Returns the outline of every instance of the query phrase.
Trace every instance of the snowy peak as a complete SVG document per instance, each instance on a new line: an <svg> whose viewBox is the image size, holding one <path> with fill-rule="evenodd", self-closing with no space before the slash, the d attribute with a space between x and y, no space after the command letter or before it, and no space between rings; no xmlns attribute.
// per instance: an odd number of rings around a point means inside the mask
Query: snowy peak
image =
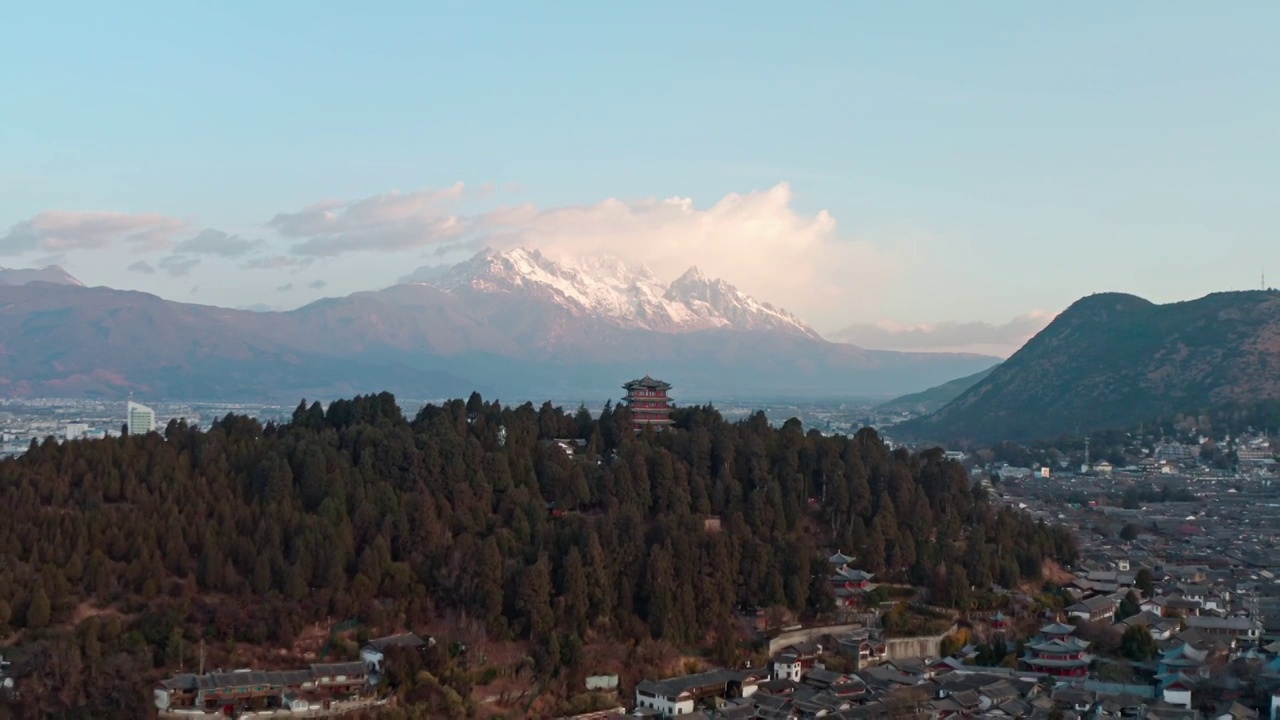
<svg viewBox="0 0 1280 720"><path fill-rule="evenodd" d="M42 282L83 287L82 283L59 266L55 265L50 265L40 268L0 268L0 285L20 286L33 282Z"/></svg>
<svg viewBox="0 0 1280 720"><path fill-rule="evenodd" d="M520 248L505 251L485 250L448 270L435 284L449 293L515 294L550 301L577 315L603 319L621 327L676 333L718 328L746 330L780 330L819 339L817 332L795 316L749 296L723 280L706 278L697 267L692 267L668 286L656 278L648 268L633 266L614 256L595 256L557 262L535 250Z"/></svg>
<svg viewBox="0 0 1280 720"><path fill-rule="evenodd" d="M818 340L819 334L793 314L764 302L759 301L723 280L705 278L695 265L670 285L664 297L670 301L682 303L701 315L714 315L724 318L729 326L745 330L779 330L799 333Z"/></svg>
<svg viewBox="0 0 1280 720"><path fill-rule="evenodd" d="M705 278L700 269L695 265L686 270L672 285L698 283L705 281Z"/></svg>

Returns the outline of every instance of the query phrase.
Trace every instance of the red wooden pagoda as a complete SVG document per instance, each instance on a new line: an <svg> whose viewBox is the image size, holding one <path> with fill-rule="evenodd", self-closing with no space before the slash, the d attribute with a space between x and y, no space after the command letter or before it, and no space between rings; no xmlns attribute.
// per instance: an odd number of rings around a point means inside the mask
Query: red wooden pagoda
<svg viewBox="0 0 1280 720"><path fill-rule="evenodd" d="M1072 635L1075 630L1074 626L1058 623L1054 623L1041 628L1040 637L1031 640L1026 646L1026 651L1021 660L1026 669L1059 677L1086 677L1093 656L1086 652L1090 643Z"/></svg>
<svg viewBox="0 0 1280 720"><path fill-rule="evenodd" d="M670 418L671 400L667 394L671 387L668 383L654 379L646 374L643 378L630 381L622 386L627 392L624 400L631 413L634 426L637 432L650 425L660 430L673 422Z"/></svg>

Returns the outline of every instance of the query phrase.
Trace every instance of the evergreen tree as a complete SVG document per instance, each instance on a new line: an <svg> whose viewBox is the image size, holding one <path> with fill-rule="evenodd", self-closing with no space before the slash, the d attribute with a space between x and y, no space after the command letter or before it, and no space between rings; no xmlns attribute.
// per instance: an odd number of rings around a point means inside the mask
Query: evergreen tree
<svg viewBox="0 0 1280 720"><path fill-rule="evenodd" d="M45 628L50 623L52 610L50 600L42 585L37 584L30 598L26 613L25 627L30 630L37 630Z"/></svg>

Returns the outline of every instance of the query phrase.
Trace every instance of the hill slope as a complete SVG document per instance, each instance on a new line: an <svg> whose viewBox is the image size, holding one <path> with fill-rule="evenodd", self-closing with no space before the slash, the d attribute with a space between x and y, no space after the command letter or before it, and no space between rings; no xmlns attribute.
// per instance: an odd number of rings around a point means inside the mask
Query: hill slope
<svg viewBox="0 0 1280 720"><path fill-rule="evenodd" d="M1193 301L1158 305L1128 294L1099 294L1080 299L988 376L934 414L899 426L896 434L932 440L1026 440L1111 427L1122 427L1160 416L1222 404L1280 398L1280 291L1216 293Z"/></svg>
<svg viewBox="0 0 1280 720"><path fill-rule="evenodd" d="M653 652L616 651L656 640L675 648L711 651L719 664L738 656L736 607L748 605L835 616L831 584L810 582L836 549L858 554L858 565L888 582L905 582L918 567L947 567L950 582L930 590L931 604L967 608L972 585L992 579L1008 587L1039 579L1046 559L1075 560L1070 530L1045 526L974 493L966 470L937 452L893 453L872 430L832 438L763 422L735 423L701 407L680 409L671 432L634 434L626 410L583 421L559 410L504 406L476 397L424 408L412 421L402 415L394 396L383 394L299 410L288 425L264 427L249 417L227 415L205 432L178 424L160 434L39 445L19 459L1 463L0 584L6 606L6 656L19 671L17 708L0 692L0 717L154 717L152 686L163 676L198 667L306 668L301 639L350 618L368 635L438 628L441 650L457 639L487 649L474 663L386 673L388 684L401 684L403 702L433 703L415 717L478 717L485 697L540 682L543 697L580 683L546 683L551 674L581 677L614 657L629 686L645 676ZM552 440L579 437L594 449L571 459ZM510 681L529 654L545 669ZM704 530L708 513L726 518L719 533ZM358 657L334 643L329 662ZM516 711L512 716L553 718L567 713ZM481 681L478 666L504 670ZM507 638L521 643L516 652L501 652Z"/></svg>
<svg viewBox="0 0 1280 720"><path fill-rule="evenodd" d="M959 396L965 391L987 377L999 365L997 364L979 372L953 380L920 392L898 397L877 406L875 410L882 413L893 413L906 412L918 414L925 414L935 412Z"/></svg>

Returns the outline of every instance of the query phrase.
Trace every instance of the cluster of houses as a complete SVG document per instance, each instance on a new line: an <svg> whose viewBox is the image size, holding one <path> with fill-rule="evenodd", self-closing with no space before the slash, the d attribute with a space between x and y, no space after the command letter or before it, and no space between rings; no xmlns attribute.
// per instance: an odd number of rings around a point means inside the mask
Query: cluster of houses
<svg viewBox="0 0 1280 720"><path fill-rule="evenodd" d="M1188 681L1176 681L1163 685L1113 683L1077 676L1065 677L1004 667L977 667L948 658L935 660L890 660L880 665L850 672L827 670L821 660L796 672L792 666L775 661L770 668L738 670L720 669L665 680L640 682L635 689L635 709L630 716L641 718L687 718L691 720L770 720L920 718L939 720L968 718L1037 720L1101 718L1142 718L1152 720L1259 720L1261 714L1237 701L1224 701L1208 715L1191 706ZM1052 638L1060 628L1047 627L1043 632ZM1280 708L1280 693L1273 702Z"/></svg>
<svg viewBox="0 0 1280 720"><path fill-rule="evenodd" d="M843 630L781 648L760 669L719 669L678 678L644 681L635 686L635 717L655 717L792 719L797 718L1123 718L1239 720L1270 717L1280 720L1280 635L1269 635L1248 595L1192 566L1149 567L1154 585L1149 597L1136 588L1138 569L1123 560L1082 570L1063 589L1073 602L1021 643L1015 667L980 667L974 661L978 649L971 644L951 657L892 659L878 629ZM1134 625L1148 629L1158 652L1154 659L1132 663L1134 671L1127 682L1107 682L1101 669L1115 661L1100 657L1083 626L1119 633ZM829 559L830 580L843 602L870 588L871 576L852 567L854 558L838 552ZM979 613L991 635L1000 634L1015 647L1013 621L1000 612ZM1271 707L1259 706L1258 689L1273 691ZM1130 614L1119 611L1126 598Z"/></svg>
<svg viewBox="0 0 1280 720"><path fill-rule="evenodd" d="M171 676L154 686L154 705L163 713L170 715L197 715L202 713L237 717L240 713L269 711L303 713L308 717L349 712L353 707L367 703L374 698L389 648L399 646L420 649L432 644L432 639L424 640L411 632L369 640L361 647L359 660L331 663L315 663L300 669L265 671L246 669Z"/></svg>

